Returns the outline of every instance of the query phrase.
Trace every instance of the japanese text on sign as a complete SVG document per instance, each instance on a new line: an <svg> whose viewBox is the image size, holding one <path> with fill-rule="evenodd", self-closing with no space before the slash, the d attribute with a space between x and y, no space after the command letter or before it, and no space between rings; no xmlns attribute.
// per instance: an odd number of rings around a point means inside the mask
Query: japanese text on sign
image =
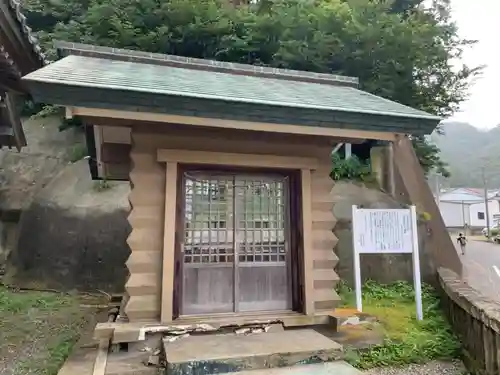
<svg viewBox="0 0 500 375"><path fill-rule="evenodd" d="M354 233L358 251L360 253L412 253L413 249L412 227L410 210L404 209L389 209L385 210L377 209L355 209L356 232Z"/></svg>

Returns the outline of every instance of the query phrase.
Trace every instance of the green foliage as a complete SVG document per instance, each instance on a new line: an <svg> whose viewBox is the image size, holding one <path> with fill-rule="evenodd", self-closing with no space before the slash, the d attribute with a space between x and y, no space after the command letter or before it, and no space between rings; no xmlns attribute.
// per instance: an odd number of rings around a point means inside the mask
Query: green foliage
<svg viewBox="0 0 500 375"><path fill-rule="evenodd" d="M57 342L48 347L49 358L50 358L43 370L47 375L57 375L60 369L72 351L76 343L80 337L80 330L84 327L72 325L63 326L59 333Z"/></svg>
<svg viewBox="0 0 500 375"><path fill-rule="evenodd" d="M69 155L69 159L71 163L74 163L86 157L88 152L86 145L81 143L76 143L78 144L73 145L70 151Z"/></svg>
<svg viewBox="0 0 500 375"><path fill-rule="evenodd" d="M360 78L361 88L375 94L443 116L451 114L464 99L469 80L477 71L466 66L455 68L449 61L458 61L463 51L471 42L459 39L455 24L451 21L448 0L433 0L431 8L425 9L424 0L317 0L263 0L255 4L234 6L226 0L142 0L27 0L25 5L30 24L38 33L41 41L53 57L56 57L50 41L56 39L171 54L318 72L343 74ZM444 172L437 149L424 139L415 139L414 143L426 171L437 168L439 172Z"/></svg>
<svg viewBox="0 0 500 375"><path fill-rule="evenodd" d="M490 229L490 237L492 237L496 236L500 234L500 230L497 228L492 228L494 229Z"/></svg>
<svg viewBox="0 0 500 375"><path fill-rule="evenodd" d="M71 301L62 294L50 293L26 293L20 292L16 293L9 289L0 285L0 313L4 313L15 314L32 309L38 309L48 311L60 308L69 304Z"/></svg>
<svg viewBox="0 0 500 375"><path fill-rule="evenodd" d="M413 286L405 282L399 282L389 285L381 285L374 282L367 282L363 287L363 311L378 317L381 321L385 331L385 340L383 345L373 347L367 351L353 352L349 353L348 362L361 369L385 366L419 363L437 359L450 359L459 358L461 354L461 346L445 317L439 302L439 298L429 285L423 285L422 290L424 320L420 322L416 320L415 299ZM344 284L339 287L339 292L346 306L355 306L355 297L353 291Z"/></svg>
<svg viewBox="0 0 500 375"><path fill-rule="evenodd" d="M448 164L441 159L439 147L431 141L427 140L423 137L412 137L412 143L415 150L416 154L419 159L421 165L426 175L432 171L445 177L450 177L450 172L448 168Z"/></svg>
<svg viewBox="0 0 500 375"><path fill-rule="evenodd" d="M59 131L63 131L69 128L76 128L83 129L83 125L82 120L76 117L68 119L64 117L64 107L57 106L51 105L38 104L34 104L31 102L26 102L23 110L23 114L29 116L34 119L40 118L44 118L54 116L60 116L62 119L61 123L59 127Z"/></svg>
<svg viewBox="0 0 500 375"><path fill-rule="evenodd" d="M95 181L93 187L93 188L96 192L100 192L108 190L112 188L112 186L108 181L104 179L104 180Z"/></svg>
<svg viewBox="0 0 500 375"><path fill-rule="evenodd" d="M422 222L427 222L431 220L432 218L431 214L430 213L426 211L421 211L423 212L417 212L418 216L418 220Z"/></svg>
<svg viewBox="0 0 500 375"><path fill-rule="evenodd" d="M40 109L36 112L32 114L31 118L44 118L56 115L61 115L61 117L64 113L64 108L51 105L44 105L42 104Z"/></svg>
<svg viewBox="0 0 500 375"><path fill-rule="evenodd" d="M366 182L373 180L371 171L371 167L369 163L361 161L356 155L352 155L349 159L342 158L338 153L332 154L332 160L333 166L331 174L332 179L336 181L343 180L365 181Z"/></svg>

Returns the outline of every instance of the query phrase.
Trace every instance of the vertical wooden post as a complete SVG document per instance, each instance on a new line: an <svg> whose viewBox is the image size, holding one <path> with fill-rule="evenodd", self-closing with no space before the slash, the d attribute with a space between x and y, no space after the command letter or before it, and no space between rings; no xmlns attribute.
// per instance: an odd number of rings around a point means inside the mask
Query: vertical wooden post
<svg viewBox="0 0 500 375"><path fill-rule="evenodd" d="M385 188L386 186L385 171L387 163L383 163L385 159L382 147L376 146L371 148L370 153L370 160L371 168L372 172L381 188Z"/></svg>
<svg viewBox="0 0 500 375"><path fill-rule="evenodd" d="M308 169L301 169L302 214L303 251L303 263L304 301L304 313L307 315L313 315L315 310L314 305L314 291L312 241L312 208L311 185L311 171Z"/></svg>
<svg viewBox="0 0 500 375"><path fill-rule="evenodd" d="M394 197L396 196L395 189L395 172L394 153L393 142L389 142L389 144L387 150L387 162L388 174L387 178L388 182L388 190L393 198Z"/></svg>
<svg viewBox="0 0 500 375"><path fill-rule="evenodd" d="M175 247L176 215L177 185L178 166L178 162L166 162L165 200L164 233L162 272L161 312L161 322L166 323L171 322L173 317L173 302L174 280Z"/></svg>

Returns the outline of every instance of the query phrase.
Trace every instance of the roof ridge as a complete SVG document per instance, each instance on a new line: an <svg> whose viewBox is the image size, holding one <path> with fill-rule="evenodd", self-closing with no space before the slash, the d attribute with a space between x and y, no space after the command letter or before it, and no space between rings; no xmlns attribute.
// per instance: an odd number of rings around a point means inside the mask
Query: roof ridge
<svg viewBox="0 0 500 375"><path fill-rule="evenodd" d="M58 51L60 57L71 55L77 55L90 57L124 61L129 61L176 67L241 75L266 77L279 79L353 87L358 88L359 84L358 78L324 73L318 73L244 64L204 59L186 57L182 56L145 52L133 50L76 43L61 41L54 41L54 45Z"/></svg>

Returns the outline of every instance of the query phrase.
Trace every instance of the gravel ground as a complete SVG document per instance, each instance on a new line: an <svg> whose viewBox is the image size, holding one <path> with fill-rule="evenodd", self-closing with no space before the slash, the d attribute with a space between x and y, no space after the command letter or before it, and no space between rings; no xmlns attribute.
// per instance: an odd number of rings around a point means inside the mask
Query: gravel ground
<svg viewBox="0 0 500 375"><path fill-rule="evenodd" d="M384 368L374 369L363 372L364 374L371 375L461 375L466 374L465 368L461 362L441 362L435 361L420 365L410 365L405 367L395 368Z"/></svg>

